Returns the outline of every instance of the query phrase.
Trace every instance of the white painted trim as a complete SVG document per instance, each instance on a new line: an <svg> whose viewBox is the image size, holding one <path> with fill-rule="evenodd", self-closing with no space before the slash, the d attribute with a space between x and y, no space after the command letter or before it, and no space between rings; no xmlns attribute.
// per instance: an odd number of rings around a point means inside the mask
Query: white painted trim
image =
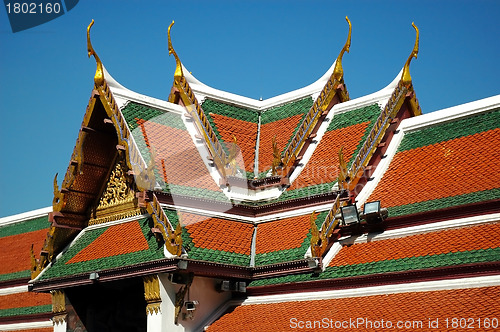
<svg viewBox="0 0 500 332"><path fill-rule="evenodd" d="M204 84L197 79L183 66L183 72L186 79L195 94L196 98L200 101L208 97L208 98L250 109L260 111L277 106L312 95L322 89L330 77L335 65L335 61L324 75L315 82L305 87L280 95L264 100L260 100L242 96L213 88Z"/></svg>
<svg viewBox="0 0 500 332"><path fill-rule="evenodd" d="M53 323L50 319L45 321L33 322L20 323L10 324L4 324L0 325L0 331L10 331L25 330L39 328L46 328L53 327Z"/></svg>
<svg viewBox="0 0 500 332"><path fill-rule="evenodd" d="M343 246L343 243L342 243L338 241L332 245L327 253L324 258L322 264L322 270L324 271L326 268L337 254L339 253Z"/></svg>
<svg viewBox="0 0 500 332"><path fill-rule="evenodd" d="M459 119L463 117L466 117L500 108L500 95L494 96L471 102L436 111L416 117L408 118L402 121L399 128L402 129L406 132L411 132L423 128Z"/></svg>
<svg viewBox="0 0 500 332"><path fill-rule="evenodd" d="M500 213L493 213L495 214L482 215L457 219L409 227L385 231L386 232L365 234L355 237L351 236L340 240L341 245L346 245L358 243L363 243L389 239L399 238L444 230L457 228L461 228L467 226L472 226L496 222L500 221Z"/></svg>
<svg viewBox="0 0 500 332"><path fill-rule="evenodd" d="M181 212L185 212L203 215L207 216L207 218L213 218L211 217L221 218L234 221L255 224L263 223L291 217L306 215L311 213L314 211L320 212L329 210L332 204L326 204L289 211L268 215L260 217L249 217L226 213L224 212L216 212L199 209L180 206L161 203L161 207L164 208L174 209Z"/></svg>
<svg viewBox="0 0 500 332"><path fill-rule="evenodd" d="M30 211L18 214L0 218L0 227L3 226L28 220L33 219L47 215L48 215L48 213L52 212L52 206L48 207L47 207Z"/></svg>
<svg viewBox="0 0 500 332"><path fill-rule="evenodd" d="M28 284L20 286L5 288L0 288L0 296L14 294L28 292Z"/></svg>
<svg viewBox="0 0 500 332"><path fill-rule="evenodd" d="M162 111L175 113L179 114L183 114L185 111L184 107L159 99L141 94L128 89L115 80L108 71L104 67L104 76L112 92L115 99L120 99L120 103L118 103L120 109L129 101L131 101L148 106Z"/></svg>
<svg viewBox="0 0 500 332"><path fill-rule="evenodd" d="M319 291L260 296L248 297L241 305L249 305L273 303L305 301L320 300L381 295L415 292L425 292L445 290L463 289L487 287L496 286L500 286L500 274L492 276L487 276L463 278L409 283L385 285L383 286L376 286L337 290L325 291Z"/></svg>

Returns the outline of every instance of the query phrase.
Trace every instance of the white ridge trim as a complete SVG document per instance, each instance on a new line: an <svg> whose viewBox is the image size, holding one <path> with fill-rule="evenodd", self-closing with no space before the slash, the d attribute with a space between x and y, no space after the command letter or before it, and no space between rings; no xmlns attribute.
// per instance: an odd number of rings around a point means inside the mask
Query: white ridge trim
<svg viewBox="0 0 500 332"><path fill-rule="evenodd" d="M383 295L413 292L424 292L446 290L462 289L477 288L495 286L500 286L500 275L442 280L419 282L378 286L364 287L352 289L348 289L325 291L320 291L284 294L248 297L241 305L248 305L286 302L334 299L340 298L361 297L379 295Z"/></svg>
<svg viewBox="0 0 500 332"><path fill-rule="evenodd" d="M10 331L25 330L37 328L44 328L51 327L53 326L53 322L49 319L45 320L47 321L31 322L22 323L8 324L4 324L0 325L0 331Z"/></svg>
<svg viewBox="0 0 500 332"><path fill-rule="evenodd" d="M48 213L52 212L52 206L48 207L47 207L30 211L0 218L0 227L19 222L45 216L49 214Z"/></svg>
<svg viewBox="0 0 500 332"><path fill-rule="evenodd" d="M328 210L331 208L331 204L326 204L310 207L305 208L297 210L293 210L264 216L260 217L250 217L233 214L222 212L217 212L209 211L201 209L186 207L176 205L166 204L161 203L161 207L164 208L174 209L181 212L185 212L197 214L204 215L208 218L216 217L234 221L255 224L263 223L291 217L300 216L312 213L314 211L320 212Z"/></svg>
<svg viewBox="0 0 500 332"><path fill-rule="evenodd" d="M28 292L28 284L20 286L5 288L0 288L0 296L14 294L26 292Z"/></svg>
<svg viewBox="0 0 500 332"><path fill-rule="evenodd" d="M356 237L350 236L339 241L342 245L346 245L358 243L363 243L381 240L391 239L433 232L450 229L459 228L497 222L500 221L500 213L494 213L492 214L475 216L427 224L391 230L380 233L372 233L366 234Z"/></svg>

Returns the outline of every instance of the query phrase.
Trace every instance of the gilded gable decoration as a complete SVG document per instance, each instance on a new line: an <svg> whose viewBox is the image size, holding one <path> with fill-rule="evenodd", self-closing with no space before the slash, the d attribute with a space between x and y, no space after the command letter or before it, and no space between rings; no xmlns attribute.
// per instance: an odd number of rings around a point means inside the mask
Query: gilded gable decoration
<svg viewBox="0 0 500 332"><path fill-rule="evenodd" d="M419 31L417 26L412 22L412 25L416 32L416 38L415 42L414 47L406 62L404 66L402 77L401 79L405 85L410 85L412 81L409 69L410 63L412 59L413 58L417 58L418 53L419 49Z"/></svg>
<svg viewBox="0 0 500 332"><path fill-rule="evenodd" d="M63 324L66 320L67 315L66 308L65 294L64 291L60 290L53 290L49 293L51 293L52 299L52 309L53 315L54 315L52 319L55 325Z"/></svg>
<svg viewBox="0 0 500 332"><path fill-rule="evenodd" d="M151 314L156 314L160 312L161 299L160 292L160 287L158 275L149 275L143 277L144 289L144 294L147 305L146 308L146 314L153 315Z"/></svg>

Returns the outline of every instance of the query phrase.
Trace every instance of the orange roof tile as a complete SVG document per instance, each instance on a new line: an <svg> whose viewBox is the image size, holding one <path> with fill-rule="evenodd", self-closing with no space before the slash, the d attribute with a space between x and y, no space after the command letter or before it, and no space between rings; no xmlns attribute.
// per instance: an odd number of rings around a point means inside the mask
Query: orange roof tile
<svg viewBox="0 0 500 332"><path fill-rule="evenodd" d="M349 162L365 132L366 129L370 122L364 122L355 125L331 131L326 132L320 142L309 161L299 175L292 184L289 190L301 188L313 185L327 183L336 181L338 175L339 167L338 152L343 146L343 151L344 159Z"/></svg>
<svg viewBox="0 0 500 332"><path fill-rule="evenodd" d="M260 131L259 152L259 172L262 172L271 168L273 157L272 139L276 135L277 144L280 151L284 150L295 129L304 115L299 114L294 116L269 123L261 125Z"/></svg>
<svg viewBox="0 0 500 332"><path fill-rule="evenodd" d="M240 164L238 165L245 170L253 173L253 169L255 161L255 151L258 125L255 123L245 121L213 113L211 115L223 140L229 143L233 142L233 134L237 140L237 144L241 151L244 165Z"/></svg>
<svg viewBox="0 0 500 332"><path fill-rule="evenodd" d="M134 221L111 226L107 229L96 239L86 247L70 259L66 264L88 261L100 258L115 256L139 251L148 250L149 246L147 241L138 222Z"/></svg>
<svg viewBox="0 0 500 332"><path fill-rule="evenodd" d="M211 249L248 255L250 254L253 231L254 226L250 224L218 218L212 218L184 212L179 212L181 219L181 224L185 226L190 235L195 246L199 248Z"/></svg>
<svg viewBox="0 0 500 332"><path fill-rule="evenodd" d="M381 200L382 206L390 207L415 203L491 189L500 188L500 176L494 176L498 173L497 166L500 156L499 144L500 128L484 132L414 149L398 152L394 157L388 170L368 200Z"/></svg>
<svg viewBox="0 0 500 332"><path fill-rule="evenodd" d="M150 121L138 121L143 133L148 146L150 145L156 154L156 167L163 176L166 177L165 182L178 185L220 191L220 189L215 183L203 161L188 132L180 129L170 127Z"/></svg>
<svg viewBox="0 0 500 332"><path fill-rule="evenodd" d="M51 294L46 293L23 292L19 293L0 296L0 310L5 309L18 308L36 306L52 304Z"/></svg>
<svg viewBox="0 0 500 332"><path fill-rule="evenodd" d="M452 252L462 252L483 249L496 248L500 247L500 237L497 236L500 232L500 223L493 223L481 225L440 231L398 238L355 244L351 246L344 246L329 265L331 267L358 264L411 257L428 256Z"/></svg>
<svg viewBox="0 0 500 332"><path fill-rule="evenodd" d="M498 299L500 295L500 286L479 288L420 292L404 293L335 299L304 301L286 302L265 304L245 305L237 307L231 312L226 314L208 328L208 331L249 331L256 332L305 330L310 331L330 331L339 329L353 331L405 330L404 323L408 324L406 330L419 331L447 331L496 330L479 327L479 323L486 323L485 319L498 319L500 312L500 307ZM465 318L467 324L472 324L473 329L453 325L453 318ZM391 324L392 328L387 327L381 328L382 321L386 324ZM438 325L429 326L430 321L437 322ZM349 320L360 324L352 326ZM402 327L397 329L399 321Z"/></svg>
<svg viewBox="0 0 500 332"><path fill-rule="evenodd" d="M287 218L270 222L263 223L258 225L256 240L256 254L268 253L274 251L300 248L309 231L310 225L310 216L308 215L295 217Z"/></svg>
<svg viewBox="0 0 500 332"><path fill-rule="evenodd" d="M0 264L0 274L4 274L28 270L31 268L30 252L32 243L34 245L33 250L35 254L39 253L46 237L47 229L40 230L16 235L14 235L0 238L0 246L2 249L2 264Z"/></svg>

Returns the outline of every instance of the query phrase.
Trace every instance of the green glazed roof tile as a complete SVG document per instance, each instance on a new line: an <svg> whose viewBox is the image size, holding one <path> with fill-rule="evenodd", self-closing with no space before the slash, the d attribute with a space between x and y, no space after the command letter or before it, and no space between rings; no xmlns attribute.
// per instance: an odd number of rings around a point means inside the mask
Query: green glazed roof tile
<svg viewBox="0 0 500 332"><path fill-rule="evenodd" d="M17 308L1 309L0 312L0 317L7 317L20 316L38 314L48 313L52 312L52 305L43 305L39 306L23 307Z"/></svg>
<svg viewBox="0 0 500 332"><path fill-rule="evenodd" d="M429 127L413 132L406 133L398 149L398 152L408 150L462 137L498 128L500 123L500 110L495 110L493 111L479 114L440 124Z"/></svg>
<svg viewBox="0 0 500 332"><path fill-rule="evenodd" d="M36 218L16 223L0 227L0 238L10 236L31 232L49 228L50 224L48 221L48 216L44 216L42 217Z"/></svg>
<svg viewBox="0 0 500 332"><path fill-rule="evenodd" d="M137 221L141 227L144 236L148 244L148 250L145 250L91 260L66 264L69 260L89 245L101 235L111 226L99 228L87 231L73 243L51 267L40 276L42 280L51 278L90 272L125 266L130 266L141 263L164 258L163 247L157 243L155 238L151 232L152 225L150 219L143 219Z"/></svg>
<svg viewBox="0 0 500 332"><path fill-rule="evenodd" d="M441 209L456 206L492 200L500 198L500 188L495 188L497 189L488 190L466 194L454 196L427 201L405 205L397 206L388 208L389 216L391 217L411 214L428 211Z"/></svg>

